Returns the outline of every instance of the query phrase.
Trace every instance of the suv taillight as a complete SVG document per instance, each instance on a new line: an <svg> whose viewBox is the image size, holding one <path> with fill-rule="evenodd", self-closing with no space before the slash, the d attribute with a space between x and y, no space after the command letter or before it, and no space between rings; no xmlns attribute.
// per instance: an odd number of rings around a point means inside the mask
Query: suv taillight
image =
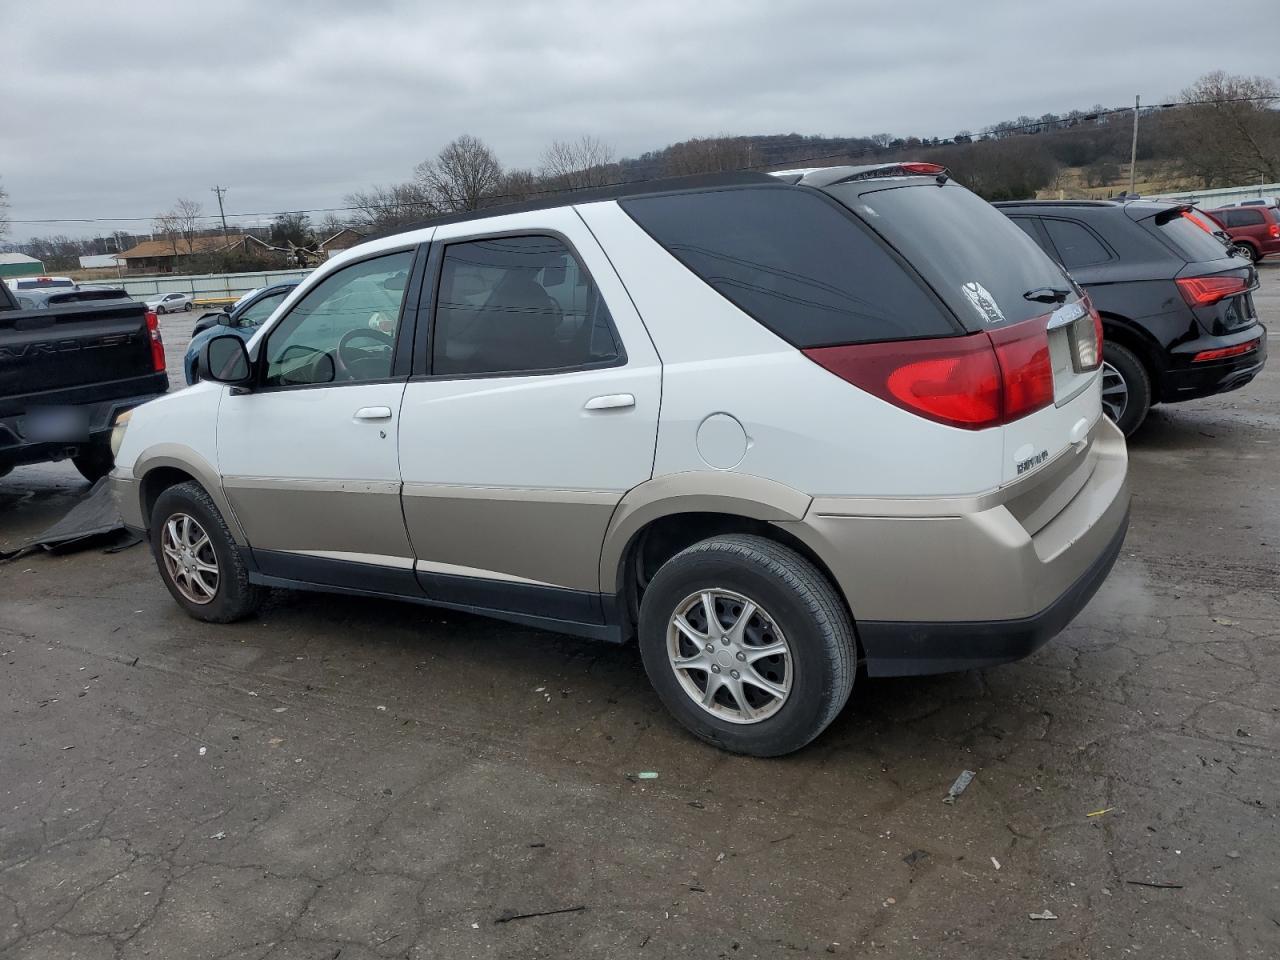
<svg viewBox="0 0 1280 960"><path fill-rule="evenodd" d="M1208 276L1206 277L1190 277L1177 279L1176 283L1182 295L1188 304L1193 307L1209 306L1224 299L1247 291L1251 285L1248 279L1234 276Z"/></svg>
<svg viewBox="0 0 1280 960"><path fill-rule="evenodd" d="M1270 223L1268 230L1269 236L1272 238L1280 238L1280 224L1274 223Z"/></svg>
<svg viewBox="0 0 1280 960"><path fill-rule="evenodd" d="M146 313L146 324L150 337L153 367L154 372L163 372L166 368L166 361L162 337L160 332L157 314L149 309Z"/></svg>
<svg viewBox="0 0 1280 960"><path fill-rule="evenodd" d="M1012 422L1054 402L1053 375L1044 316L1021 323L961 337L812 348L803 351L809 358L833 374L886 401L921 416L957 428L977 430Z"/></svg>

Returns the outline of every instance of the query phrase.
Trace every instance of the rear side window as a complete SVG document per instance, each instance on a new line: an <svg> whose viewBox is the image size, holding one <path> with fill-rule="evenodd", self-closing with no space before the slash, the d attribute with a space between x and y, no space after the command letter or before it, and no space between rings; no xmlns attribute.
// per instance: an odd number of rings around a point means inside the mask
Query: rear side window
<svg viewBox="0 0 1280 960"><path fill-rule="evenodd" d="M1107 262L1111 259L1110 253L1103 243L1085 226L1074 221L1045 218L1043 223L1059 255L1064 266L1070 269Z"/></svg>
<svg viewBox="0 0 1280 960"><path fill-rule="evenodd" d="M586 268L562 240L548 236L517 236L451 244L445 250L441 271L432 347L432 374L448 376L503 375L611 366L624 362L623 350L615 334L609 310Z"/></svg>
<svg viewBox="0 0 1280 960"><path fill-rule="evenodd" d="M1228 226L1235 227L1255 226L1264 223L1264 214L1259 210L1247 210L1241 209L1228 212L1226 222Z"/></svg>
<svg viewBox="0 0 1280 960"><path fill-rule="evenodd" d="M678 260L738 307L785 340L799 348L944 336L961 332L921 284L906 271L880 241L821 196L793 187L767 187L621 200L628 214Z"/></svg>
<svg viewBox="0 0 1280 960"><path fill-rule="evenodd" d="M1170 245L1189 262L1200 262L1225 259L1231 255L1226 245L1187 217L1176 213L1171 216L1158 215L1142 221L1148 230L1153 231Z"/></svg>
<svg viewBox="0 0 1280 960"><path fill-rule="evenodd" d="M1025 293L1046 288L1070 290L1070 283L1062 269L1004 214L954 181L940 187L931 182L868 191L866 182L832 185L826 191L845 203L909 259L970 331L1025 320L1050 312L1051 307L1025 299Z"/></svg>

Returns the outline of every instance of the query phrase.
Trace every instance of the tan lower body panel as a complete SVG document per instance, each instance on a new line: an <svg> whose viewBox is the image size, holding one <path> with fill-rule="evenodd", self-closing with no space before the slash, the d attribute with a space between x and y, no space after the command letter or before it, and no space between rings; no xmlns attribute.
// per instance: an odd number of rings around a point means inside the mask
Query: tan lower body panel
<svg viewBox="0 0 1280 960"><path fill-rule="evenodd" d="M1075 470L1063 469L1039 494L1033 509L1024 502L1029 492L1019 485L964 509L929 501L885 500L882 515L870 515L873 501L818 497L803 521L777 523L812 548L828 566L849 603L855 620L935 622L1013 620L1039 614L1069 589L1106 550L1128 513L1127 457L1123 437L1108 421L1098 430L1089 450L1089 475L1077 486ZM1059 504L1053 494L1063 483L1071 498ZM1042 515L1049 509L1056 511L1050 519Z"/></svg>
<svg viewBox="0 0 1280 960"><path fill-rule="evenodd" d="M243 527L250 544L257 549L323 554L357 554L412 559L400 504L400 483L375 481L344 481L223 477L223 489Z"/></svg>
<svg viewBox="0 0 1280 960"><path fill-rule="evenodd" d="M622 492L483 487L405 483L404 516L421 570L436 572L474 571L475 576L522 580L580 591L599 591L600 545Z"/></svg>

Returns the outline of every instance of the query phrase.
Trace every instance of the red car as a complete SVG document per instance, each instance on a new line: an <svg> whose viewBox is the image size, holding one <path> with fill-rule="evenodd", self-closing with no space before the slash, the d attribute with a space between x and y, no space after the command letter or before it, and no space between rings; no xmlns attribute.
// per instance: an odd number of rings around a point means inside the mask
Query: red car
<svg viewBox="0 0 1280 960"><path fill-rule="evenodd" d="M1249 205L1214 209L1205 211L1221 224L1235 244L1244 249L1255 263L1267 255L1280 254L1280 211L1273 207Z"/></svg>

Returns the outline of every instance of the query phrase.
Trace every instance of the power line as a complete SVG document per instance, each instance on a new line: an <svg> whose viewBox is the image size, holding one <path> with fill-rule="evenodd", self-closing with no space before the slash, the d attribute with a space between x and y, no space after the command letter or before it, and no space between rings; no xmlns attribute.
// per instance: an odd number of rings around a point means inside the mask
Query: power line
<svg viewBox="0 0 1280 960"><path fill-rule="evenodd" d="M997 124L987 128L987 132L972 136L972 142L1001 139L1004 135L1028 131L1039 132L1089 123L1111 115L1135 112L1135 107L1125 106L1056 117L1051 120L1036 120L1020 125ZM212 190L219 195L220 214L201 215L191 219L210 220L222 218L225 233L227 218L259 218L362 211L366 206L356 205L240 213L221 213L223 187L216 187ZM65 218L8 219L10 224L73 224L153 222L157 215L145 216ZM1254 96L1211 100L1181 101L1146 105L1140 112L1152 112L1181 107L1250 102L1270 102L1276 98L1265 96ZM841 150L833 153L744 166L721 172L761 170L782 166L793 167L825 160L849 158L850 150ZM572 193L585 188L549 188L507 194L487 194L482 199L488 201L519 199L557 193ZM398 200L386 205L395 208L426 206L436 208L435 200ZM660 179L653 177L642 177L612 182L608 186L630 185ZM921 140L922 145L929 148L958 142L952 139L933 138L929 141Z"/></svg>

